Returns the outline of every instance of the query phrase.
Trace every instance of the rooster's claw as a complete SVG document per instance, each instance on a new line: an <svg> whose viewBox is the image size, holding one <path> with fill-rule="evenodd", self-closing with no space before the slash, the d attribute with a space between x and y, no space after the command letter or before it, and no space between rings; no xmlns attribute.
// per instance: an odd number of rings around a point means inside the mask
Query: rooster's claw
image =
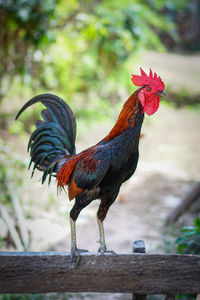
<svg viewBox="0 0 200 300"><path fill-rule="evenodd" d="M115 251L111 250L107 250L107 248L101 247L100 247L98 251L98 253L99 251L101 255L104 255L105 253L109 253L114 255L117 256L117 253Z"/></svg>
<svg viewBox="0 0 200 300"><path fill-rule="evenodd" d="M72 269L77 267L80 262L81 257L80 253L83 252L89 252L88 250L84 249L77 249L76 247L72 247L70 257L70 262L69 269ZM76 260L73 265L73 260L75 258Z"/></svg>

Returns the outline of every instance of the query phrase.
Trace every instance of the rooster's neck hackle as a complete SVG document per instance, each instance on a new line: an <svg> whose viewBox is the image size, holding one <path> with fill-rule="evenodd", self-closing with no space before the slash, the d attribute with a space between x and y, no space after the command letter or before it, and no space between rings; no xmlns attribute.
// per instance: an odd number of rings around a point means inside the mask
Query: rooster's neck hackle
<svg viewBox="0 0 200 300"><path fill-rule="evenodd" d="M140 90L139 88L138 90L133 93L127 100L124 105L120 113L116 123L110 132L104 139L104 141L108 141L118 136L128 128L130 127L134 127L134 126L139 109L139 101L138 94Z"/></svg>

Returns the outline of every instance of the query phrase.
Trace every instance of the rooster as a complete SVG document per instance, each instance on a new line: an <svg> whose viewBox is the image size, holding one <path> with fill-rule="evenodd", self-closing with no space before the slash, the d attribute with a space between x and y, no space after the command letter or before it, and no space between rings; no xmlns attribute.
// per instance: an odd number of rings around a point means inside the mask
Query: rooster
<svg viewBox="0 0 200 300"><path fill-rule="evenodd" d="M106 246L103 223L109 209L115 200L119 192L122 183L126 181L132 176L136 169L139 155L138 148L141 129L144 117L144 113L151 115L155 113L159 106L159 96L165 96L164 90L165 86L160 77L150 69L149 76L141 69L141 75L132 75L131 79L134 84L139 87L128 99L125 103L114 126L107 136L103 138L100 142L77 154L75 149L76 127L76 123L74 115L68 104L58 97L52 94L44 94L36 96L31 99L21 108L16 117L16 120L25 109L35 103L40 102L46 107L41 113L43 120L36 121L36 128L31 135L28 145L28 149L31 158L29 166L33 163L32 177L36 168L43 172L42 184L49 175L49 184L52 176L56 176L57 184L58 188L64 189L67 185L69 201L75 198L74 205L70 212L71 244L70 267L72 267L74 258L76 266L80 259L80 249L77 248L76 237L76 221L82 209L91 203L94 199L100 199L100 204L97 213L97 221L99 229L99 241L100 245L99 252L103 253L108 251Z"/></svg>

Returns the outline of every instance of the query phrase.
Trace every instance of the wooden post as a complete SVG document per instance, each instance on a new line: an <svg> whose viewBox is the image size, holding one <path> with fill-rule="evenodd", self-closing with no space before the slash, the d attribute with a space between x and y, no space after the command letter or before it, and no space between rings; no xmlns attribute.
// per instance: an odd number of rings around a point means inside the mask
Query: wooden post
<svg viewBox="0 0 200 300"><path fill-rule="evenodd" d="M133 292L133 300L146 300L147 299L146 295L138 294L134 294Z"/></svg>
<svg viewBox="0 0 200 300"><path fill-rule="evenodd" d="M140 253L140 254L142 253L146 253L145 244L143 240L138 240L134 242L133 245L133 253Z"/></svg>
<svg viewBox="0 0 200 300"><path fill-rule="evenodd" d="M138 240L133 243L133 247L132 252L135 253L146 253L145 244L143 240ZM133 300L147 300L147 296L144 294L139 294L133 293Z"/></svg>

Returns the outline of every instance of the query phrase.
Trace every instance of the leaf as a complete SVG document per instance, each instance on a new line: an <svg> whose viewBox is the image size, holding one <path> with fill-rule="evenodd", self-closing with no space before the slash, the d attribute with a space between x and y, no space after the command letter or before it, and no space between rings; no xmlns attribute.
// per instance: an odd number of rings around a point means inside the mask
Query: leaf
<svg viewBox="0 0 200 300"><path fill-rule="evenodd" d="M177 238L178 239L174 242L177 244L185 240L185 238L184 237L181 237Z"/></svg>
<svg viewBox="0 0 200 300"><path fill-rule="evenodd" d="M200 218L195 218L194 221L194 226L197 227L198 230L200 230Z"/></svg>
<svg viewBox="0 0 200 300"><path fill-rule="evenodd" d="M183 237L186 238L196 234L196 232L194 229L193 231L189 231L184 234Z"/></svg>
<svg viewBox="0 0 200 300"><path fill-rule="evenodd" d="M183 250L188 246L185 244L182 244L178 245L177 249L179 253L183 253Z"/></svg>
<svg viewBox="0 0 200 300"><path fill-rule="evenodd" d="M193 226L184 226L181 230L182 232L186 232L190 230L193 230L191 231L195 230L195 227Z"/></svg>

